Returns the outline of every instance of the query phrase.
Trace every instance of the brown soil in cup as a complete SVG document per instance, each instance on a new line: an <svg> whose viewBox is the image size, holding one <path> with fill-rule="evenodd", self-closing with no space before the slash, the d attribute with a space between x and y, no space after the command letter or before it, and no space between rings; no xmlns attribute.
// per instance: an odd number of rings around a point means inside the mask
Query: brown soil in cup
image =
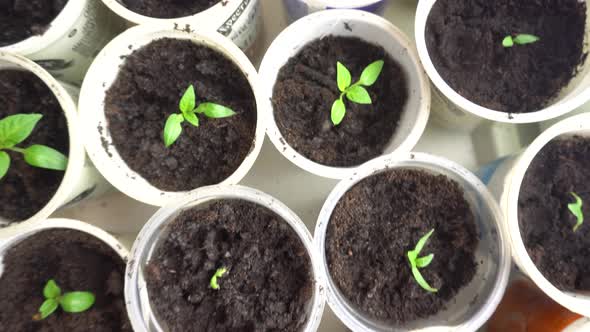
<svg viewBox="0 0 590 332"><path fill-rule="evenodd" d="M44 33L52 22L65 6L68 0L0 0L0 47L16 43L26 39L34 35L39 35Z"/></svg>
<svg viewBox="0 0 590 332"><path fill-rule="evenodd" d="M69 137L66 119L59 103L54 95L47 85L33 74L29 72L13 70L0 70L0 120L10 115L26 113L38 113L43 115L30 136L17 146L27 147L33 144L42 144L53 148L67 155L69 150ZM0 181L0 217L12 221L21 221L31 217L46 205L56 192L64 176L64 172L60 171L47 170L31 166L25 162L22 154L6 150L12 160L7 174Z"/></svg>
<svg viewBox="0 0 590 332"><path fill-rule="evenodd" d="M561 0L539 1L505 0L472 1L468 0L438 0L434 5L428 19L425 33L426 43L432 62L443 79L462 96L479 105L498 111L510 113L523 113L537 111L546 106L569 82L586 56L583 52L586 12L586 3L578 0ZM517 34L532 34L542 38L536 43L508 48L502 46L503 37Z"/></svg>
<svg viewBox="0 0 590 332"><path fill-rule="evenodd" d="M309 43L280 70L274 87L272 101L276 123L282 135L290 146L308 159L324 165L346 167L359 165L382 154L396 130L408 98L408 84L401 66L381 47L366 42L357 38L328 36ZM384 60L385 64L383 70L376 83L367 89L373 101L373 105L361 105L345 100L346 114L342 122L336 127L331 121L331 110L333 102L341 96L337 84L336 64L339 60L348 68L352 75L352 82L357 82L363 69L371 63L378 60Z"/></svg>
<svg viewBox="0 0 590 332"><path fill-rule="evenodd" d="M126 7L132 11L145 16L157 18L178 18L193 15L205 10L217 4L220 0L121 0L121 3Z"/></svg>
<svg viewBox="0 0 590 332"><path fill-rule="evenodd" d="M308 319L307 311L313 294L313 281L311 261L303 244L294 231L284 220L266 208L250 202L239 200L225 200L215 202L202 209L191 209L183 212L167 227L169 233L155 252L152 261L146 268L147 286L151 303L156 313L172 332L241 331L301 331ZM210 279L220 267L226 267L228 271L223 277L218 279L220 290L210 289Z"/></svg>
<svg viewBox="0 0 590 332"><path fill-rule="evenodd" d="M69 331L74 332L132 332L127 316L123 294L125 264L113 249L95 237L79 231L64 229L52 229L42 231L22 241L8 250L3 259L4 271L0 279L0 325L4 331L55 332ZM44 320L36 321L32 319L44 300L43 289L49 279L54 279L63 292L78 291L91 291L96 297L95 304L87 311L75 314L67 313L58 308L53 314Z"/></svg>
<svg viewBox="0 0 590 332"><path fill-rule="evenodd" d="M431 316L444 309L462 287L468 284L474 277L477 266L474 254L479 241L473 213L458 184L442 175L435 176L419 170L403 170L399 169L383 172L365 179L354 186L340 199L333 212L327 229L326 246L326 255L331 278L345 297L359 310L373 319L394 324L400 324ZM419 271L431 287L440 289L437 293L430 293L419 286L413 277L406 252L414 249L418 241L432 229L436 229L419 256L435 255L432 263Z"/></svg>
<svg viewBox="0 0 590 332"><path fill-rule="evenodd" d="M115 81L106 93L105 113L114 145L127 165L157 188L167 191L185 191L221 182L235 172L250 151L254 140L256 125L256 102L247 78L235 64L216 51L189 41L164 38L155 41L132 53L126 60ZM162 136L166 120L171 113L179 113L179 101L190 84L195 87L197 105L203 102L212 102L232 108L238 115L221 119L211 119L199 114L200 126L194 127L185 121L182 125L183 131L178 140L169 148L165 147Z"/></svg>
<svg viewBox="0 0 590 332"><path fill-rule="evenodd" d="M518 203L518 217L521 235L528 253L545 278L558 288L565 291L590 291L590 226L586 219L575 233L572 229L578 220L569 210L567 204L576 202L570 192L578 194L583 201L582 210L585 217L590 216L590 139L579 137L556 139L550 142L537 154L526 172L520 191Z"/></svg>

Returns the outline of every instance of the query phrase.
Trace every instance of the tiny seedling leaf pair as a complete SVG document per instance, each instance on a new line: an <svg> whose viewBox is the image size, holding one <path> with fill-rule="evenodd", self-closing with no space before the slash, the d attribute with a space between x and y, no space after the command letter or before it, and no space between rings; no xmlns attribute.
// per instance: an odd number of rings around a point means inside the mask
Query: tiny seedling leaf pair
<svg viewBox="0 0 590 332"><path fill-rule="evenodd" d="M503 47L507 48L511 48L512 47L516 44L517 45L524 45L534 43L541 39L537 36L529 34L518 34L515 36L509 35L504 38L502 42Z"/></svg>
<svg viewBox="0 0 590 332"><path fill-rule="evenodd" d="M573 231L576 232L583 223L584 219L582 208L583 203L581 198L576 194L576 193L572 192L570 194L574 197L575 201L576 202L568 204L568 208L572 214L576 217L577 221L575 226L573 227Z"/></svg>
<svg viewBox="0 0 590 332"><path fill-rule="evenodd" d="M6 150L18 153L23 154L25 162L34 167L60 171L64 171L67 167L68 159L65 155L54 149L44 145L34 144L26 148L22 148L17 146L29 137L37 124L42 118L42 114L16 114L5 117L0 122L0 180L4 177L8 171L12 160Z"/></svg>
<svg viewBox="0 0 590 332"><path fill-rule="evenodd" d="M219 290L220 288L219 284L218 283L218 278L220 278L224 276L227 272L227 268L223 267L218 269L217 269L215 273L210 280L210 287L215 290Z"/></svg>
<svg viewBox="0 0 590 332"><path fill-rule="evenodd" d="M363 71L358 82L351 85L352 81L352 77L350 71L341 63L337 61L337 84L341 93L339 98L333 103L331 111L331 119L334 125L339 125L342 121L346 112L346 106L344 100L344 96L352 102L360 104L372 104L372 100L366 88L373 85L377 80L382 71L384 64L384 60L378 60L367 66Z"/></svg>
<svg viewBox="0 0 590 332"><path fill-rule="evenodd" d="M423 257L419 257L420 253L426 244L431 235L435 232L433 228L432 230L420 239L416 245L414 250L408 251L407 254L409 260L412 273L417 283L424 289L429 292L433 293L438 291L438 289L432 288L420 273L419 269L424 268L430 265L434 257L434 253Z"/></svg>
<svg viewBox="0 0 590 332"><path fill-rule="evenodd" d="M170 147L178 138L182 132L182 124L185 120L195 127L199 127L199 119L197 114L202 114L209 118L223 118L232 116L236 114L232 109L215 103L206 102L196 105L196 96L194 86L190 85L183 95L179 103L179 108L182 113L175 113L170 115L167 119L164 130L163 137L166 147Z"/></svg>
<svg viewBox="0 0 590 332"><path fill-rule="evenodd" d="M46 318L56 311L58 307L61 307L64 312L73 313L79 313L88 310L95 303L95 295L89 292L81 292L79 291L69 292L62 294L62 290L52 278L46 284L43 290L43 293L45 300L39 309L38 313L33 316L33 320L42 320Z"/></svg>

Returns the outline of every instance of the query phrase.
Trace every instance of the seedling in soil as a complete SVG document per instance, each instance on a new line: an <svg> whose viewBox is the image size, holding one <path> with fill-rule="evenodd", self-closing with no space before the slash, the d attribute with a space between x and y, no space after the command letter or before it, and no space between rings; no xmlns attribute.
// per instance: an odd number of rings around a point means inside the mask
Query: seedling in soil
<svg viewBox="0 0 590 332"><path fill-rule="evenodd" d="M221 268L217 269L215 273L212 277L210 281L210 287L215 290L219 290L220 288L219 284L218 283L218 278L220 278L224 276L228 270L224 267Z"/></svg>
<svg viewBox="0 0 590 332"><path fill-rule="evenodd" d="M11 161L9 154L5 150L23 154L25 162L32 166L46 169L62 171L66 169L68 161L67 157L55 149L42 145L34 144L26 148L17 147L17 144L21 143L30 136L37 123L41 120L42 114L16 114L5 117L0 122L0 180L4 177L8 171Z"/></svg>
<svg viewBox="0 0 590 332"><path fill-rule="evenodd" d="M372 86L377 80L383 68L384 64L384 60L378 60L368 65L363 71L358 82L351 85L351 72L341 63L337 61L337 84L341 93L339 98L334 102L331 111L331 119L334 125L339 125L342 121L346 112L346 106L344 100L344 96L352 102L360 104L372 104L371 98L365 87Z"/></svg>
<svg viewBox="0 0 590 332"><path fill-rule="evenodd" d="M202 114L209 118L221 118L230 117L236 114L232 109L221 105L209 102L200 103L196 108L196 97L194 87L192 84L186 90L179 103L179 108L181 112L172 114L168 117L165 126L163 136L164 142L167 147L171 146L178 138L182 132L182 124L185 120L197 128L199 125L199 119L197 114Z"/></svg>
<svg viewBox="0 0 590 332"><path fill-rule="evenodd" d="M517 45L524 45L534 43L541 39L540 38L534 35L528 34L518 34L515 36L509 35L504 38L502 42L503 47L508 48L512 47L516 44Z"/></svg>
<svg viewBox="0 0 590 332"><path fill-rule="evenodd" d="M69 292L62 294L61 289L52 278L47 283L43 289L43 293L45 300L39 309L38 313L33 316L33 320L39 321L46 318L56 311L59 306L61 307L64 312L73 313L78 313L83 312L91 308L95 301L95 297L93 293L79 291Z"/></svg>
<svg viewBox="0 0 590 332"><path fill-rule="evenodd" d="M415 250L408 251L407 255L409 259L410 264L413 275L417 283L424 289L429 292L433 293L438 291L438 289L435 289L430 286L423 277L418 269L424 268L431 264L434 257L432 253L426 256L422 257L418 257L423 248L426 244L431 235L435 232L433 228L432 230L420 239L416 245Z"/></svg>
<svg viewBox="0 0 590 332"><path fill-rule="evenodd" d="M582 210L582 204L583 204L582 200L576 193L572 192L570 194L574 197L575 201L576 202L568 204L568 208L573 215L577 218L577 222L573 229L575 233L578 229L583 223L584 218Z"/></svg>

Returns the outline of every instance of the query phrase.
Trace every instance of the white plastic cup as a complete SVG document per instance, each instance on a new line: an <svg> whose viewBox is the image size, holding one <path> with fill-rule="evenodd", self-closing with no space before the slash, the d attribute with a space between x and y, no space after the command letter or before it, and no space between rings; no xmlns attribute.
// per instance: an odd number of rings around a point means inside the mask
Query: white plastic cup
<svg viewBox="0 0 590 332"><path fill-rule="evenodd" d="M327 285L327 302L336 315L347 327L356 332L397 331L442 332L475 332L491 317L503 296L507 286L511 267L510 250L503 226L502 215L497 204L484 185L477 177L461 166L443 158L421 153L413 153L408 155L402 154L380 157L364 164L350 177L339 182L328 197L322 208L316 225L314 243L320 259L321 269ZM476 261L482 263L478 265L475 276L448 304L446 309L429 318L410 322L404 326L394 326L376 321L365 315L344 297L331 277L326 258L326 232L332 213L338 202L346 193L351 188L362 180L379 173L386 172L393 169L416 169L437 175L443 175L457 182L464 191L464 196L470 205L475 216L475 221L479 239L479 243L475 253Z"/></svg>
<svg viewBox="0 0 590 332"><path fill-rule="evenodd" d="M515 262L522 272L528 276L540 289L555 301L569 310L590 318L590 292L567 292L558 289L542 275L528 254L521 236L518 218L518 201L521 187L526 171L535 157L544 146L557 137L569 137L575 135L589 137L590 133L590 113L584 113L566 119L556 124L545 131L521 154L497 161L486 172L489 179L488 187L498 201L505 216L505 227L508 231L508 239L512 250L512 254Z"/></svg>
<svg viewBox="0 0 590 332"><path fill-rule="evenodd" d="M544 108L533 112L525 113L511 113L501 112L478 105L462 96L456 91L440 76L431 59L427 49L425 36L426 25L431 9L437 0L421 0L418 4L415 25L415 37L420 58L424 67L435 87L433 101L434 108L433 118L437 123L445 127L465 131L470 131L474 129L486 119L494 121L509 123L533 123L548 120L570 112L590 100L590 66L588 61L584 62L578 73L560 93L557 97ZM590 52L590 6L588 6L584 47L584 53Z"/></svg>
<svg viewBox="0 0 590 332"><path fill-rule="evenodd" d="M20 242L44 230L59 229L70 229L80 231L88 234L98 239L103 242L111 248L120 256L124 263L128 261L129 251L114 237L101 229L81 221L69 219L48 219L41 222L27 225L20 225L18 229L12 234L0 234L0 275L2 275L3 269L3 259L6 252Z"/></svg>
<svg viewBox="0 0 590 332"><path fill-rule="evenodd" d="M284 157L307 172L323 177L335 179L343 179L353 172L356 167L335 167L323 165L307 158L295 150L287 143L276 124L271 100L275 83L280 69L307 44L315 40L329 35L355 37L382 47L401 65L408 83L408 99L397 128L389 143L384 150L384 155L396 152L409 153L417 143L427 124L430 111L430 86L426 75L421 67L418 57L411 43L404 33L383 18L367 12L355 10L336 9L314 13L305 17L292 24L279 34L270 46L263 59L259 70L261 89L265 97L260 104L267 119L267 133L271 141Z"/></svg>
<svg viewBox="0 0 590 332"><path fill-rule="evenodd" d="M119 0L102 0L103 3L119 16L125 20L128 26L144 24L164 24L171 29L175 27L179 29L203 31L215 31L230 39L243 50L247 50L251 48L256 40L261 27L262 21L259 0L230 0L220 1L215 5L203 11L193 15L177 18L156 18L142 15L132 11L124 6Z"/></svg>
<svg viewBox="0 0 590 332"><path fill-rule="evenodd" d="M104 111L106 92L115 80L126 57L135 51L155 40L163 38L172 38L182 40L189 40L209 47L221 53L233 62L246 76L255 97L258 109L263 102L259 86L258 74L252 64L241 50L229 40L216 33L208 32L191 32L169 29L165 26L159 25L140 25L129 29L111 41L99 54L91 66L82 86L79 105L79 110L85 135L85 143L88 154L102 175L115 187L120 191L140 202L156 206L164 206L189 195L191 191L181 191L175 192L163 191L153 186L140 175L131 169L123 160L114 146ZM263 114L257 113L256 132L251 150L237 170L219 184L236 184L243 178L253 165L261 149L264 137L265 123Z"/></svg>
<svg viewBox="0 0 590 332"><path fill-rule="evenodd" d="M294 21L307 15L315 12L330 9L354 9L368 11L380 15L382 15L387 6L388 0L283 0L285 6L291 20Z"/></svg>
<svg viewBox="0 0 590 332"><path fill-rule="evenodd" d="M7 232L18 223L27 224L44 220L57 210L61 208L78 202L91 196L95 196L106 191L109 187L86 157L83 142L83 135L80 129L78 116L76 110L77 89L73 87L58 81L37 64L21 56L0 51L0 70L13 69L31 72L46 84L56 97L63 111L67 123L69 139L68 165L61 183L51 200L39 211L27 220L10 223L0 217L0 236ZM10 202L1 202L5 205ZM0 191L2 186L0 181Z"/></svg>
<svg viewBox="0 0 590 332"><path fill-rule="evenodd" d="M69 0L58 15L50 24L46 32L40 35L35 35L14 44L0 47L0 51L5 51L22 55L33 60L50 72L58 79L73 83L80 83L87 69L90 65L96 53L113 37L124 28L115 17L99 0Z"/></svg>
<svg viewBox="0 0 590 332"><path fill-rule="evenodd" d="M317 331L322 317L325 301L325 289L317 255L312 244L312 237L305 225L298 216L285 205L273 197L260 191L248 187L233 185L213 186L200 188L186 197L158 210L142 229L132 247L130 260L127 268L125 284L125 295L128 313L134 330L138 332L151 331L158 332L163 331L150 306L144 271L158 245L164 240L167 234L167 226L183 211L201 206L205 206L215 201L239 199L254 203L268 209L283 219L295 232L306 250L312 266L314 288L313 297L309 304L308 311L308 319L302 332L312 332Z"/></svg>

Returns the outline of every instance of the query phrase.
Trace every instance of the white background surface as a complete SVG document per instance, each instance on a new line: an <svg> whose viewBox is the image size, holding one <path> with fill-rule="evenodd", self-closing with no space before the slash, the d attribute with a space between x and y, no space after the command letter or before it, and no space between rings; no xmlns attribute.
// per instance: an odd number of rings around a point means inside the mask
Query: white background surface
<svg viewBox="0 0 590 332"><path fill-rule="evenodd" d="M297 213L313 233L317 216L325 199L337 181L322 178L307 174L282 157L269 140L265 139L261 154L249 174L241 183L264 191L276 197ZM490 161L501 155L513 153L532 140L537 131L537 126L496 125L491 131L489 126L473 134L478 136L475 146L471 134L440 128L430 123L415 150L440 155L455 161L474 171L483 163ZM111 225L125 224L128 233L120 235L126 245L130 245L141 227L157 209L135 201L116 191L101 198L86 202L72 208L58 212L55 216L74 218L107 228ZM264 52L274 38L287 24L287 17L281 0L261 0L264 20L264 27L252 59L257 67ZM413 22L416 0L391 0L384 16L401 29L413 40ZM320 331L346 331L345 327L339 323L327 305ZM590 105L586 104L582 109L590 111ZM479 160L475 157L477 147Z"/></svg>

